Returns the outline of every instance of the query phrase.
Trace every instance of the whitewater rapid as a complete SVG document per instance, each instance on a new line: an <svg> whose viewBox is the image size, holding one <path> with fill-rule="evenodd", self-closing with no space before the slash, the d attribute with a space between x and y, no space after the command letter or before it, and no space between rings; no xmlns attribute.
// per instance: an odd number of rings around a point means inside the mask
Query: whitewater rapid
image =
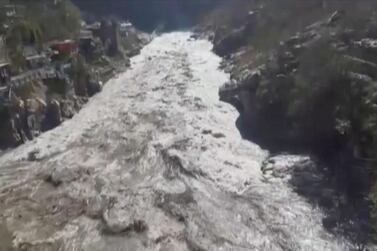
<svg viewBox="0 0 377 251"><path fill-rule="evenodd" d="M267 180L261 172L261 165L269 154L257 145L242 139L234 124L239 114L228 104L219 101L218 93L219 87L229 80L229 75L218 69L221 59L211 52L212 44L205 40L192 40L189 32L174 32L157 37L132 60L132 68L106 84L103 91L94 97L72 120L28 143L0 157L0 231L6 231L12 237L8 238L15 246L35 250L236 250L347 250L351 247L346 241L336 238L325 231L321 225L322 213L292 191L285 180Z"/></svg>

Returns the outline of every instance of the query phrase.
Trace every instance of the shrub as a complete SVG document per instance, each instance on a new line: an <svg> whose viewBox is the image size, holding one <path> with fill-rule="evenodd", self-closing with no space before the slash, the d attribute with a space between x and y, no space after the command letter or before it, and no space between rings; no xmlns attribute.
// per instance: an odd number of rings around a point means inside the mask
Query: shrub
<svg viewBox="0 0 377 251"><path fill-rule="evenodd" d="M25 20L30 23L34 23L38 25L43 34L44 41L48 41L54 39L63 39L72 38L80 31L81 17L80 12L76 6L72 4L70 0L63 0L55 4L54 1L44 0L35 0L31 1L27 0L14 0L15 3L24 5L26 7ZM34 14L38 12L38 15Z"/></svg>

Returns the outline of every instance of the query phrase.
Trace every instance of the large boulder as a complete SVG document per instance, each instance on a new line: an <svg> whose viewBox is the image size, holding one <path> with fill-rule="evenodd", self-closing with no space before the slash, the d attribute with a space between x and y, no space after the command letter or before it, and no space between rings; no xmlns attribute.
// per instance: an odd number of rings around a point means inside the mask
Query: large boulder
<svg viewBox="0 0 377 251"><path fill-rule="evenodd" d="M93 96L94 95L102 90L102 83L100 81L93 79L89 79L87 86L88 94L89 96Z"/></svg>
<svg viewBox="0 0 377 251"><path fill-rule="evenodd" d="M72 118L76 112L75 107L75 103L73 101L69 100L63 100L61 103L61 111L62 117L67 118Z"/></svg>
<svg viewBox="0 0 377 251"><path fill-rule="evenodd" d="M59 125L60 125L63 120L62 117L61 109L60 104L57 100L53 99L48 103L47 110L44 123L44 130L48 130L54 128Z"/></svg>
<svg viewBox="0 0 377 251"><path fill-rule="evenodd" d="M215 37L220 37L219 39L215 39L214 49L215 53L221 56L225 56L229 55L234 52L242 46L247 44L247 30L246 26L241 27L241 28L233 30L231 33L224 36L222 33L222 31L218 31Z"/></svg>

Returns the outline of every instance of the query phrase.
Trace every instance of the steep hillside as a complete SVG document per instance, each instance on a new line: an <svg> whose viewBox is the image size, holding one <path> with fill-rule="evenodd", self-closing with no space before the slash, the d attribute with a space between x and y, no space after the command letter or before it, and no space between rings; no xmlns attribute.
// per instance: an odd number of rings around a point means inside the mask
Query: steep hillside
<svg viewBox="0 0 377 251"><path fill-rule="evenodd" d="M215 44L215 52L227 59L223 65L231 72L233 80L220 90L221 99L235 105L241 114L238 124L243 136L260 144L275 152L283 151L308 152L320 158L330 168L326 174L330 181L346 199L338 205L338 210L342 211L357 207L366 215L365 210L369 208L369 202L376 203L376 192L377 148L377 30L376 1L339 1L313 0L309 1L289 0L281 1L272 0L268 1L242 1L229 3L211 14L203 22L203 29L210 32ZM376 206L372 206L370 214L373 217ZM369 215L363 224L367 230Z"/></svg>
<svg viewBox="0 0 377 251"><path fill-rule="evenodd" d="M21 6L20 11L23 18L30 24L37 26L41 29L41 33L43 33L43 39L47 41L50 39L61 39L74 38L78 33L80 29L81 19L81 14L77 7L69 0L49 1L51 0L35 0L31 1L25 0L8 0L9 4L19 6Z"/></svg>
<svg viewBox="0 0 377 251"><path fill-rule="evenodd" d="M84 105L89 98L101 90L102 84L106 82L116 74L125 70L130 64L129 57L136 55L147 41L149 37L142 34L129 23L124 21L103 18L95 20L91 23L84 23L80 10L69 0L37 0L33 1L23 0L1 0L0 6L0 149L17 146L36 137L40 134L61 124L64 120L69 119Z"/></svg>
<svg viewBox="0 0 377 251"><path fill-rule="evenodd" d="M74 0L74 2L81 8L86 11L97 15L108 16L110 15L128 19L138 27L144 30L151 31L157 28L168 30L180 28L188 28L196 24L200 17L220 2L224 2L224 0L171 0L167 1L161 0L125 0L121 1L117 0L90 0Z"/></svg>

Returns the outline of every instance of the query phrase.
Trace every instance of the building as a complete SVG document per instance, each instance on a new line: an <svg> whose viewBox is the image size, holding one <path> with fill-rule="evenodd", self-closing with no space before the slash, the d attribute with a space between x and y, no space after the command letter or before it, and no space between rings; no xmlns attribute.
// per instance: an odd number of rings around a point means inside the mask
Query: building
<svg viewBox="0 0 377 251"><path fill-rule="evenodd" d="M79 37L80 40L92 40L94 36L93 37L93 32L90 30L86 29L82 29L80 32Z"/></svg>
<svg viewBox="0 0 377 251"><path fill-rule="evenodd" d="M76 42L72 40L66 40L62 41L55 41L50 43L50 48L53 50L55 55L62 56L69 56L78 52L78 47Z"/></svg>
<svg viewBox="0 0 377 251"><path fill-rule="evenodd" d="M87 30L91 31L93 36L98 37L100 36L101 32L101 23L99 22L95 22L95 23L84 25L84 29Z"/></svg>
<svg viewBox="0 0 377 251"><path fill-rule="evenodd" d="M11 78L11 67L10 63L6 62L2 62L4 63L0 63L0 87L5 86L8 84Z"/></svg>
<svg viewBox="0 0 377 251"><path fill-rule="evenodd" d="M8 57L7 48L6 50L5 40L3 36L0 36L0 86L6 86L10 80L11 76L11 66Z"/></svg>
<svg viewBox="0 0 377 251"><path fill-rule="evenodd" d="M21 5L8 4L0 7L0 15L3 17L7 17L5 18L10 19L23 18L25 13L25 7Z"/></svg>
<svg viewBox="0 0 377 251"><path fill-rule="evenodd" d="M28 69L30 70L32 69L36 69L40 68L49 63L49 61L47 57L44 53L40 53L36 50L35 46L24 46L23 51L23 55L26 61Z"/></svg>
<svg viewBox="0 0 377 251"><path fill-rule="evenodd" d="M81 54L87 59L91 59L93 58L96 51L96 44L95 39L93 35L92 31L88 30L83 30L80 32L79 41L79 49Z"/></svg>
<svg viewBox="0 0 377 251"><path fill-rule="evenodd" d="M4 36L0 35L0 62L9 61L8 58L8 54L6 45Z"/></svg>
<svg viewBox="0 0 377 251"><path fill-rule="evenodd" d="M119 24L119 28L120 34L122 37L128 37L129 33L131 32L135 32L135 30L132 24L133 23L131 23L127 21L128 22L122 22Z"/></svg>

